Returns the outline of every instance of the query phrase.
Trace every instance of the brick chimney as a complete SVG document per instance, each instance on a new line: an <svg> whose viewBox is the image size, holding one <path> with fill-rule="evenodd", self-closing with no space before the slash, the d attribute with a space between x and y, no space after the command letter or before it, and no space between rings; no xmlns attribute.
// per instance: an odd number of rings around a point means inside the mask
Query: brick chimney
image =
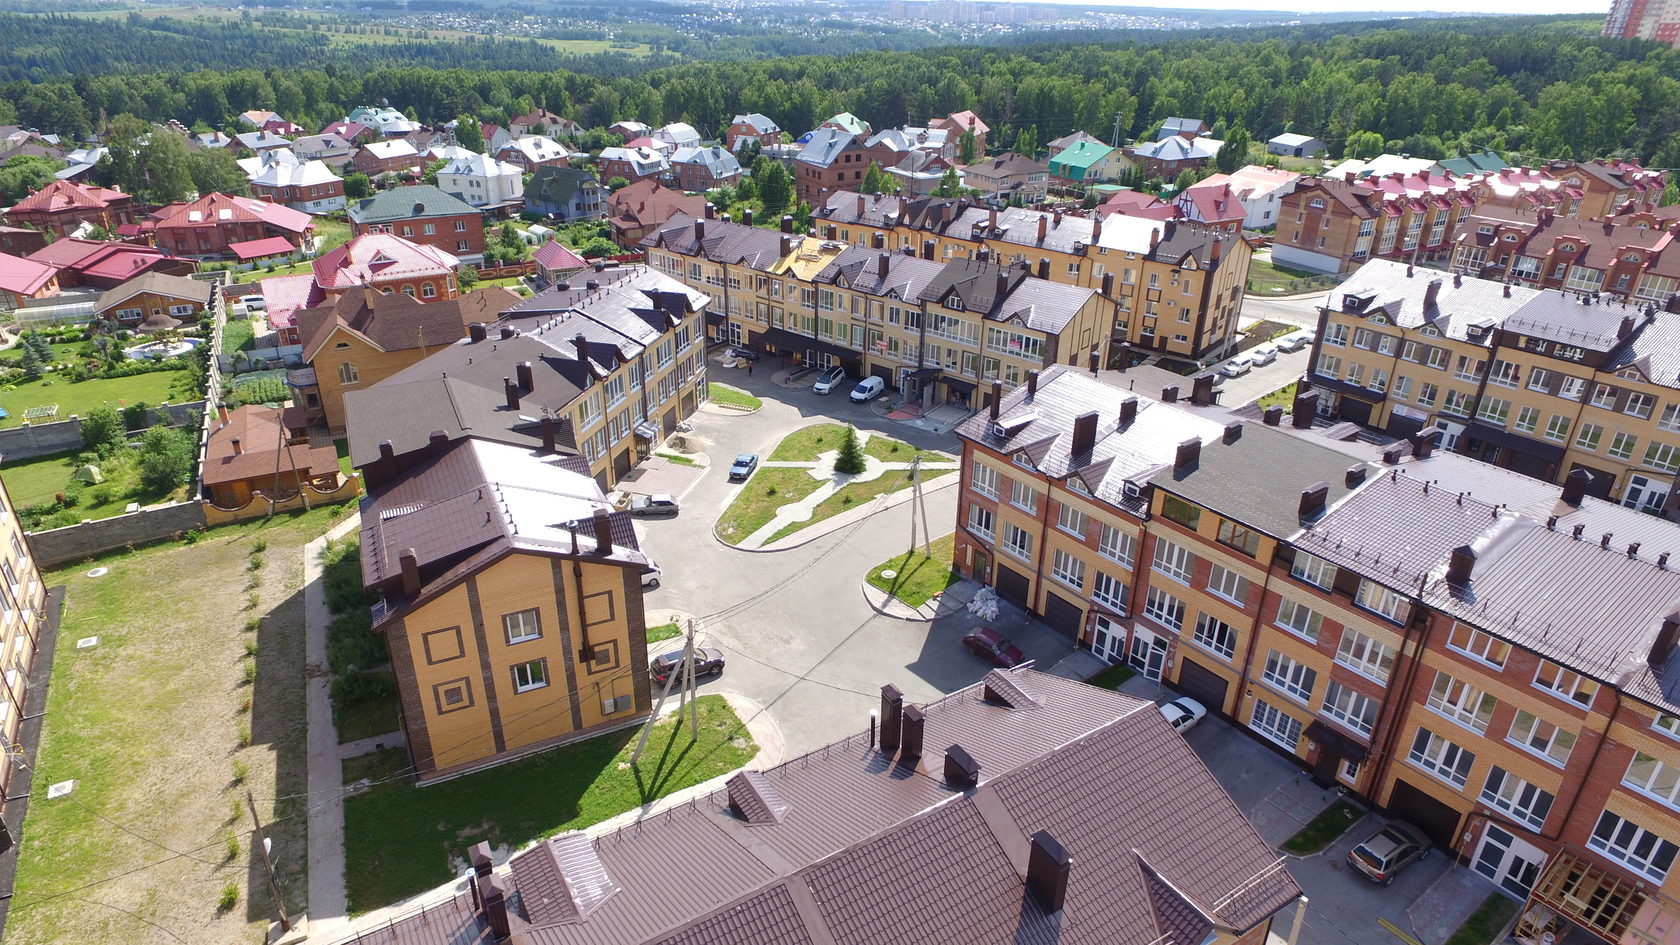
<svg viewBox="0 0 1680 945"><path fill-rule="evenodd" d="M420 593L421 583L417 553L414 548L405 548L399 555L399 563L403 594L411 596Z"/></svg>
<svg viewBox="0 0 1680 945"><path fill-rule="evenodd" d="M783 234L793 234L794 216L785 214L780 218L780 229Z"/></svg>
<svg viewBox="0 0 1680 945"><path fill-rule="evenodd" d="M900 748L899 757L901 762L912 764L921 757L924 743L925 713L920 707L912 705L904 708L900 736Z"/></svg>
<svg viewBox="0 0 1680 945"><path fill-rule="evenodd" d="M1437 307L1439 293L1442 286L1442 281L1439 277L1431 280L1426 286L1424 297L1424 305L1425 309L1433 308Z"/></svg>
<svg viewBox="0 0 1680 945"><path fill-rule="evenodd" d="M903 706L902 692L895 686L889 684L881 687L881 697L880 720L881 724L880 749L883 754L889 757L895 754L899 746L902 726Z"/></svg>
<svg viewBox="0 0 1680 945"><path fill-rule="evenodd" d="M742 216L741 220L742 224L749 227L753 225L753 210L749 207L742 210Z"/></svg>
<svg viewBox="0 0 1680 945"><path fill-rule="evenodd" d="M1072 858L1047 830L1041 830L1032 835L1025 883L1027 890L1046 914L1054 915L1064 908L1071 869Z"/></svg>
<svg viewBox="0 0 1680 945"><path fill-rule="evenodd" d="M1038 278L1048 280L1050 277L1050 259L1041 257L1038 264L1037 271Z"/></svg>
<svg viewBox="0 0 1680 945"><path fill-rule="evenodd" d="M884 279L888 277L890 265L890 254L882 252L877 257L877 274L879 278Z"/></svg>
<svg viewBox="0 0 1680 945"><path fill-rule="evenodd" d="M1098 414L1094 411L1088 411L1078 415L1074 420L1070 445L1070 457L1079 457L1089 454L1094 447L1098 423Z"/></svg>
<svg viewBox="0 0 1680 945"><path fill-rule="evenodd" d="M595 508L592 517L593 532L596 544L596 554L602 556L610 556L614 549L610 513L604 508Z"/></svg>
<svg viewBox="0 0 1680 945"><path fill-rule="evenodd" d="M485 916L494 940L501 941L510 937L511 931L507 902L507 894L501 879L492 873L479 880Z"/></svg>
<svg viewBox="0 0 1680 945"><path fill-rule="evenodd" d="M557 424L553 417L545 416L540 419L539 427L543 444L544 453L557 453Z"/></svg>
<svg viewBox="0 0 1680 945"><path fill-rule="evenodd" d="M1579 507L1582 503L1587 492L1594 480L1593 474L1584 469L1576 469L1567 475L1561 494L1561 500L1570 505Z"/></svg>
<svg viewBox="0 0 1680 945"><path fill-rule="evenodd" d="M1027 374L1027 400L1032 400L1036 395L1039 376L1039 372L1030 370Z"/></svg>
<svg viewBox="0 0 1680 945"><path fill-rule="evenodd" d="M866 211L867 199L864 195L860 194L856 197L856 214L860 222Z"/></svg>
<svg viewBox="0 0 1680 945"><path fill-rule="evenodd" d="M511 377L504 376L504 389L507 410L517 410L520 404L521 394L520 390Z"/></svg>
<svg viewBox="0 0 1680 945"><path fill-rule="evenodd" d="M693 230L695 241L703 241L705 237L706 224L705 220L696 220L693 225ZM708 212L711 208L711 204L707 204ZM709 213L707 219L711 219Z"/></svg>
<svg viewBox="0 0 1680 945"><path fill-rule="evenodd" d="M704 219L709 220L716 219L717 213L717 209L714 204L707 202L704 207ZM697 230L697 237L701 232Z"/></svg>
<svg viewBox="0 0 1680 945"><path fill-rule="evenodd" d="M1046 239L1048 228L1048 219L1043 213L1039 213L1037 223L1037 241L1041 243Z"/></svg>
<svg viewBox="0 0 1680 945"><path fill-rule="evenodd" d="M1281 405L1273 405L1264 410L1262 416L1263 423L1268 426L1280 427L1284 410Z"/></svg>
<svg viewBox="0 0 1680 945"><path fill-rule="evenodd" d="M1445 578L1449 585L1457 587L1467 586L1471 579L1474 568L1478 558L1478 553L1470 544L1458 546L1451 551Z"/></svg>
<svg viewBox="0 0 1680 945"><path fill-rule="evenodd" d="M534 371L532 362L526 361L517 364L516 371L517 381L521 390L527 393L534 391Z"/></svg>
<svg viewBox="0 0 1680 945"><path fill-rule="evenodd" d="M1299 429L1310 429L1316 413L1319 396L1319 392L1315 390L1303 391L1298 390L1292 405L1292 427Z"/></svg>
<svg viewBox="0 0 1680 945"><path fill-rule="evenodd" d="M1139 399L1135 396L1128 396L1121 402L1120 417L1120 426L1124 429L1136 421L1139 405Z"/></svg>
<svg viewBox="0 0 1680 945"><path fill-rule="evenodd" d="M1299 518L1310 519L1315 517L1324 511L1327 505L1329 486L1327 482L1320 481L1302 490L1298 505Z"/></svg>
<svg viewBox="0 0 1680 945"><path fill-rule="evenodd" d="M230 441L234 456L242 455L244 451L241 438L235 437Z"/></svg>
<svg viewBox="0 0 1680 945"><path fill-rule="evenodd" d="M991 385L991 392L988 405L989 419L995 423L999 417L999 413L1002 396L1002 381L994 380Z"/></svg>
<svg viewBox="0 0 1680 945"><path fill-rule="evenodd" d="M1174 466L1174 472L1182 472L1198 465L1201 448L1200 438L1190 437L1180 442L1176 448Z"/></svg>

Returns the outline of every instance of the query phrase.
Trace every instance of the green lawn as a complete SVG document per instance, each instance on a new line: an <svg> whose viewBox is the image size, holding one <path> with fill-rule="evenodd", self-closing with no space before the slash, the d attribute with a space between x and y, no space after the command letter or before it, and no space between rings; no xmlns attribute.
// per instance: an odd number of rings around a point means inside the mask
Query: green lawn
<svg viewBox="0 0 1680 945"><path fill-rule="evenodd" d="M1284 851L1298 855L1307 855L1319 852L1343 834L1364 816L1364 812L1347 800L1338 800L1282 844Z"/></svg>
<svg viewBox="0 0 1680 945"><path fill-rule="evenodd" d="M801 468L760 467L719 518L715 530L718 536L727 541L742 541L771 521L779 507L796 501L817 490L823 484Z"/></svg>
<svg viewBox="0 0 1680 945"><path fill-rule="evenodd" d="M77 341L75 342L58 342L50 343L49 347L52 353L51 363L65 363L74 361L78 359L77 353L87 342ZM0 365L13 366L22 360L22 346L17 345L0 353Z"/></svg>
<svg viewBox="0 0 1680 945"><path fill-rule="evenodd" d="M751 394L730 386L714 382L708 384L708 400L718 404L756 410L763 406L762 400Z"/></svg>
<svg viewBox="0 0 1680 945"><path fill-rule="evenodd" d="M398 747L379 750L342 760L342 769L343 784L350 785L362 780L379 781L402 776L410 766L406 749Z"/></svg>
<svg viewBox="0 0 1680 945"><path fill-rule="evenodd" d="M348 477L353 474L354 470L349 457L349 450L347 438L337 438L333 442L341 475Z"/></svg>
<svg viewBox="0 0 1680 945"><path fill-rule="evenodd" d="M106 480L96 485L85 485L72 479L78 452L68 452L17 462L0 462L0 473L18 506L23 507L52 503L59 492L75 498L75 504L32 521L26 516L25 526L30 529L58 527L78 523L84 519L100 519L122 514L129 503L138 502L143 506L184 499L189 492L186 484L164 493L148 489L141 485L137 454L130 450L96 464Z"/></svg>
<svg viewBox="0 0 1680 945"><path fill-rule="evenodd" d="M8 416L0 420L0 428L18 426L26 409L58 404L57 420L63 420L74 414L84 417L93 407L108 404L118 408L140 402L156 404L166 401L177 403L198 399L198 394L188 388L190 374L185 371L160 371L120 378L94 379L73 383L61 378L47 377L15 385L10 389L0 390L0 408L7 410Z"/></svg>
<svg viewBox="0 0 1680 945"><path fill-rule="evenodd" d="M1277 265L1269 260L1257 257L1251 260L1246 290L1250 294L1278 294L1307 291L1314 288L1337 285L1345 277L1318 273Z"/></svg>
<svg viewBox="0 0 1680 945"><path fill-rule="evenodd" d="M1288 411L1293 404L1297 386L1297 382L1291 382L1290 384L1264 395L1258 399L1257 404L1261 409L1276 405L1283 406Z"/></svg>
<svg viewBox="0 0 1680 945"><path fill-rule="evenodd" d="M99 882L99 900L145 916L162 928L193 929L196 941L259 941L271 918L265 893L246 886L261 871L254 861L243 791L250 788L269 830L288 900L303 902L307 882L304 690L297 683L305 673L302 595L303 546L350 510L336 507L215 529L191 544L179 540L97 559L110 573L92 579L83 561L48 575L47 582L66 586L66 599L30 805L6 940L10 943L96 942L123 938L129 921L79 901L88 882ZM239 909L218 913L216 899L228 881L240 887ZM45 801L48 784L76 779L72 801ZM245 682L248 649L255 649L256 683ZM225 859L226 835L239 839L241 855ZM98 646L78 651L75 640L97 635ZM244 784L233 784L234 762L244 765ZM112 831L119 822L144 842ZM159 847L190 853L192 858L172 858Z"/></svg>
<svg viewBox="0 0 1680 945"><path fill-rule="evenodd" d="M1291 324L1266 320L1261 320L1253 323L1244 330L1244 338L1239 347L1239 351L1244 352L1259 346L1273 339L1292 332L1298 330L1298 326Z"/></svg>
<svg viewBox="0 0 1680 945"><path fill-rule="evenodd" d="M1118 663L1107 667L1085 681L1089 684L1102 688L1112 690L1116 689L1135 674L1134 670L1129 666L1123 663Z"/></svg>
<svg viewBox="0 0 1680 945"><path fill-rule="evenodd" d="M340 745L398 731L401 727L398 699L394 696L388 698L354 702L341 706L335 703L333 709Z"/></svg>
<svg viewBox="0 0 1680 945"><path fill-rule="evenodd" d="M887 462L910 462L913 457L919 457L924 463L935 462L956 462L955 457L935 451L914 448L910 444L881 434L872 434L862 448L865 455Z"/></svg>
<svg viewBox="0 0 1680 945"><path fill-rule="evenodd" d="M252 320L247 318L229 318L225 324L223 331L223 352L230 354L237 351L254 349L254 326Z"/></svg>
<svg viewBox="0 0 1680 945"><path fill-rule="evenodd" d="M889 560L869 572L867 580L871 585L892 595L899 600L913 607L919 607L949 586L960 580L960 575L953 569L954 533L933 541L931 558L926 554L921 546ZM882 574L883 569L897 572L893 578L887 578Z"/></svg>
<svg viewBox="0 0 1680 945"><path fill-rule="evenodd" d="M877 479L865 482L853 482L841 488L820 503L813 511L812 517L806 521L793 523L777 531L769 540L776 541L834 516L869 503L881 495L906 489L910 485L909 470L889 472ZM930 474L925 473L920 477L925 488L932 480L951 471Z"/></svg>
<svg viewBox="0 0 1680 945"><path fill-rule="evenodd" d="M699 739L694 740L668 716L657 724L636 769L627 764L641 729L625 729L422 788L402 780L383 784L345 800L346 879L351 914L360 914L426 890L457 876L451 861L459 861L468 847L484 839L494 847L519 847L535 839L592 825L678 790L727 773L747 763L759 750L744 726L719 695L699 699Z"/></svg>
<svg viewBox="0 0 1680 945"><path fill-rule="evenodd" d="M801 428L785 436L777 445L768 459L774 461L815 462L824 451L838 450L846 427L842 424L830 423L820 423Z"/></svg>
<svg viewBox="0 0 1680 945"><path fill-rule="evenodd" d="M1498 893L1491 893L1448 940L1446 945L1490 945L1515 915L1519 907L1518 902Z"/></svg>
<svg viewBox="0 0 1680 945"><path fill-rule="evenodd" d="M678 623L674 622L647 628L646 640L650 644L665 641L682 635L682 631Z"/></svg>

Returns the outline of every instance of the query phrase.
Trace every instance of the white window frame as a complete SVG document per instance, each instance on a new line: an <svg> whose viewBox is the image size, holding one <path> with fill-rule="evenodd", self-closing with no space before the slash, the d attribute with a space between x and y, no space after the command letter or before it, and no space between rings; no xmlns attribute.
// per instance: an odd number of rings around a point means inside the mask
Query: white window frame
<svg viewBox="0 0 1680 945"><path fill-rule="evenodd" d="M1137 540L1133 535L1121 529L1103 523L1099 537L1098 552L1102 556L1133 570L1135 563Z"/></svg>
<svg viewBox="0 0 1680 945"><path fill-rule="evenodd" d="M1192 643L1204 650L1228 662L1233 658L1237 640L1237 630L1220 620L1204 612L1199 613L1192 637Z"/></svg>
<svg viewBox="0 0 1680 945"><path fill-rule="evenodd" d="M1278 692L1304 705L1310 701L1317 677L1316 670L1278 650L1272 649L1268 653L1261 675L1262 680Z"/></svg>
<svg viewBox="0 0 1680 945"><path fill-rule="evenodd" d="M1494 696L1442 670L1438 670L1426 700L1427 707L1438 715L1479 734L1485 734L1492 717L1498 706L1498 701Z"/></svg>
<svg viewBox="0 0 1680 945"><path fill-rule="evenodd" d="M1187 548L1157 536L1151 568L1157 573L1183 584L1189 585L1195 563L1195 555Z"/></svg>
<svg viewBox="0 0 1680 945"><path fill-rule="evenodd" d="M1330 590L1333 586L1338 570L1337 566L1326 560L1297 550L1290 571L1291 576L1322 590Z"/></svg>
<svg viewBox="0 0 1680 945"><path fill-rule="evenodd" d="M1418 728L1406 758L1412 765L1457 788L1463 788L1474 765L1475 754L1446 738L1423 727Z"/></svg>
<svg viewBox="0 0 1680 945"><path fill-rule="evenodd" d="M1661 885L1680 850L1680 846L1632 820L1606 809L1596 823L1587 845L1620 863ZM1667 865L1660 865L1666 859Z"/></svg>
<svg viewBox="0 0 1680 945"><path fill-rule="evenodd" d="M510 667L515 693L524 693L547 687L549 682L545 657L516 664ZM534 673L532 667L536 667Z"/></svg>
<svg viewBox="0 0 1680 945"><path fill-rule="evenodd" d="M1243 606L1247 596L1250 584L1247 578L1235 571L1215 563L1210 570L1207 591L1239 607Z"/></svg>
<svg viewBox="0 0 1680 945"><path fill-rule="evenodd" d="M1057 581L1083 594L1085 572L1085 563L1068 551L1059 548L1053 550L1051 576Z"/></svg>
<svg viewBox="0 0 1680 945"><path fill-rule="evenodd" d="M1541 830L1555 800L1554 795L1495 764L1490 769L1479 796L1482 803L1511 815L1516 820L1535 830Z"/></svg>
<svg viewBox="0 0 1680 945"><path fill-rule="evenodd" d="M1256 699L1250 714L1249 725L1250 729L1292 753L1296 753L1304 727L1300 721L1288 713L1262 699Z"/></svg>
<svg viewBox="0 0 1680 945"><path fill-rule="evenodd" d="M541 638L539 610L535 608L528 609L503 615L504 637L507 646Z"/></svg>
<svg viewBox="0 0 1680 945"><path fill-rule="evenodd" d="M1146 595L1143 614L1162 627L1171 631L1176 635L1182 632L1185 615L1185 605L1183 601L1158 587L1151 586Z"/></svg>
<svg viewBox="0 0 1680 945"><path fill-rule="evenodd" d="M1275 622L1277 626L1316 644L1322 631L1323 616L1312 608L1288 597L1282 597L1280 603Z"/></svg>
<svg viewBox="0 0 1680 945"><path fill-rule="evenodd" d="M1006 522L1003 529L1003 540L1000 544L1001 549L1007 553L1027 563L1031 563L1033 554L1031 533L1012 523ZM1021 539L1018 543L1017 538Z"/></svg>
<svg viewBox="0 0 1680 945"><path fill-rule="evenodd" d="M1535 714L1518 708L1510 724L1506 741L1559 767L1566 765L1577 739L1575 734Z"/></svg>
<svg viewBox="0 0 1680 945"><path fill-rule="evenodd" d="M1332 678L1327 687L1326 694L1319 714L1364 737L1369 737L1374 728L1379 708L1377 700Z"/></svg>

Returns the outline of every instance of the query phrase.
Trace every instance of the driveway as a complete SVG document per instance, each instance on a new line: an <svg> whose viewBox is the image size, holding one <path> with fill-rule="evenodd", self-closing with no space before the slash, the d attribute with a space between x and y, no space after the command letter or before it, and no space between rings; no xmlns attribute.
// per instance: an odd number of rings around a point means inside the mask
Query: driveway
<svg viewBox="0 0 1680 945"><path fill-rule="evenodd" d="M646 548L663 568L661 587L646 594L648 609L677 609L701 617L700 643L722 649L728 666L721 676L702 685L702 691L735 691L765 707L782 731L788 757L820 747L867 727L869 709L879 707L879 687L892 682L912 701L927 701L978 681L990 668L963 648L959 638L977 622L966 611L931 623L906 621L876 613L862 596L862 579L867 570L909 547L911 503L905 503L787 551L751 552L728 547L712 537L712 524L742 486L727 482L727 466L714 465L703 472L683 498L679 516L642 522ZM781 365L766 357L751 376L744 370L710 366L710 379L750 391L764 399L764 408L752 414L700 411L690 421L713 459L750 451L766 457L786 433L814 422L841 421L925 448L960 453L959 440L876 416L869 406L851 403L844 390L827 396L776 386L770 378ZM1072 652L1072 643L1006 604L995 625L1046 668ZM936 535L950 531L955 515L955 488L927 492L927 517ZM656 649L680 648L678 640Z"/></svg>

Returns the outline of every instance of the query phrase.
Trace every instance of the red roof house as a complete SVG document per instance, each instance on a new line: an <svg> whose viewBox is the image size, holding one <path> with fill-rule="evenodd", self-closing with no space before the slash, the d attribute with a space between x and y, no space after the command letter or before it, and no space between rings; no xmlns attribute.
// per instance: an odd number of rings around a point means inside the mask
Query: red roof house
<svg viewBox="0 0 1680 945"><path fill-rule="evenodd" d="M651 179L643 179L620 189L606 198L607 212L615 242L624 247L634 247L647 235L679 212L698 217L704 215L706 202L703 195L691 195L663 187Z"/></svg>
<svg viewBox="0 0 1680 945"><path fill-rule="evenodd" d="M65 180L54 180L27 196L5 211L8 221L15 226L27 224L43 231L65 237L74 232L85 222L115 232L121 225L132 221L132 196L119 190L78 184Z"/></svg>
<svg viewBox="0 0 1680 945"><path fill-rule="evenodd" d="M11 310L21 307L26 300L50 297L58 293L57 271L49 266L23 258L0 253L0 307Z"/></svg>
<svg viewBox="0 0 1680 945"><path fill-rule="evenodd" d="M388 233L365 233L316 259L312 265L316 285L330 298L355 286L369 285L389 291L399 291L423 301L455 297L457 293L454 275L457 260L451 254L431 246L417 244Z"/></svg>
<svg viewBox="0 0 1680 945"><path fill-rule="evenodd" d="M108 242L66 237L29 254L31 261L49 266L58 271L61 285L66 288L81 287L109 289L148 272L185 276L192 274L196 268L192 261L171 256L150 246L119 242Z"/></svg>
<svg viewBox="0 0 1680 945"><path fill-rule="evenodd" d="M301 248L314 228L310 214L267 201L212 192L190 203L172 204L154 212L156 242L159 247L181 256L219 256L231 254L230 244L276 236L285 238L294 247Z"/></svg>
<svg viewBox="0 0 1680 945"><path fill-rule="evenodd" d="M544 288L559 282L562 275L588 268L590 263L558 241L551 241L543 244L536 249L532 256L537 268L537 275Z"/></svg>

